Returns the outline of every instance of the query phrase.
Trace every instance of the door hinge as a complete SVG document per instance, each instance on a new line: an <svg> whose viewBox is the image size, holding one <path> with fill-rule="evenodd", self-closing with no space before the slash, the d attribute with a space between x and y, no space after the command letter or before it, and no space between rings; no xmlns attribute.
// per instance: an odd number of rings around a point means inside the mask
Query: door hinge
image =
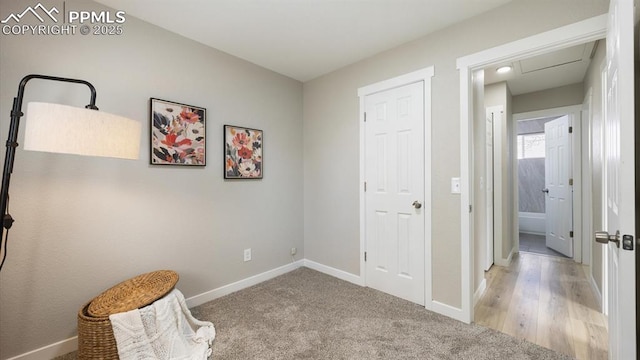
<svg viewBox="0 0 640 360"><path fill-rule="evenodd" d="M573 127L571 126L569 126L568 131L570 134L573 133Z"/></svg>
<svg viewBox="0 0 640 360"><path fill-rule="evenodd" d="M569 232L569 237L572 238L574 237L574 232L572 231Z"/></svg>
<svg viewBox="0 0 640 360"><path fill-rule="evenodd" d="M569 181L569 185L572 186L573 186L574 181L573 178L570 178Z"/></svg>
<svg viewBox="0 0 640 360"><path fill-rule="evenodd" d="M367 118L367 114L365 111L364 116L364 122L366 122Z"/></svg>
<svg viewBox="0 0 640 360"><path fill-rule="evenodd" d="M366 263L367 259L367 252L364 252L364 260Z"/></svg>
<svg viewBox="0 0 640 360"><path fill-rule="evenodd" d="M367 188L367 184L365 180L364 185L364 190L366 193Z"/></svg>
<svg viewBox="0 0 640 360"><path fill-rule="evenodd" d="M469 213L473 212L472 211L472 205L469 205Z"/></svg>

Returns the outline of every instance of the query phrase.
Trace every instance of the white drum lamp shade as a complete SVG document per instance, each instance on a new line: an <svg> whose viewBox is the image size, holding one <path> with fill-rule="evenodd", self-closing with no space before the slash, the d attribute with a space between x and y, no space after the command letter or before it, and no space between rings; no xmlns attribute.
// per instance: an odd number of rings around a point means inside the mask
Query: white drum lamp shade
<svg viewBox="0 0 640 360"><path fill-rule="evenodd" d="M35 74L31 74L23 77L19 84L17 95L13 99L13 103L6 146L0 191L0 269L1 271L7 256L7 241L10 229L15 221L8 211L10 181L14 166L16 151L18 147L18 135L20 120L23 116L22 107L26 84L32 80L64 82L88 86L90 93L90 102L84 109L65 105L37 102L29 103L27 109L26 126L24 144L25 150L126 159L138 159L140 150L141 124L137 121L99 111L95 104L97 95L95 87L86 80Z"/></svg>
<svg viewBox="0 0 640 360"><path fill-rule="evenodd" d="M141 124L137 121L100 111L57 104L37 102L32 102L27 105L24 146L25 150L93 156L108 157L127 159L139 159L139 154L141 131Z"/></svg>

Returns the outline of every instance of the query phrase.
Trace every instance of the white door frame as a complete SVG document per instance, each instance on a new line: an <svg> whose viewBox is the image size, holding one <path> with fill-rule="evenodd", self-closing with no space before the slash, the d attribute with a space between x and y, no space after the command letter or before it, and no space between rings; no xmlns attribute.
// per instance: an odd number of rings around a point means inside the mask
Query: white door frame
<svg viewBox="0 0 640 360"><path fill-rule="evenodd" d="M496 152L495 137L496 120L494 114L498 113L503 114L503 107L502 105L485 108L485 117L491 116L491 128L487 130L487 123L485 120L485 133L491 132L491 159L487 156L490 154L486 151L487 141L485 136L485 179L486 187L484 190L485 200L485 204L489 204L489 198L487 194L488 189L491 188L491 211L486 207L485 213L486 231L486 244L487 250L484 271L488 271L492 265L496 262L496 259L502 259L501 255L496 257L496 249L502 249L502 239L497 241L496 236L496 215L495 206L496 202L495 189L496 178L495 165ZM489 171L491 178L491 183L489 183Z"/></svg>
<svg viewBox="0 0 640 360"><path fill-rule="evenodd" d="M469 324L473 321L473 283L475 267L473 263L474 256L473 221L470 214L474 175L472 159L472 135L473 108L472 77L473 71L498 63L513 61L521 58L530 57L576 45L604 38L606 34L607 24L607 15L603 14L572 24L466 56L457 59L457 65L460 75L460 112L461 200L460 205L461 227L461 274L462 292L461 307L458 319Z"/></svg>
<svg viewBox="0 0 640 360"><path fill-rule="evenodd" d="M365 221L366 217L365 190L365 99L367 95L422 81L424 85L424 137L425 141L424 152L424 189L425 233L425 308L436 311L433 306L432 289L432 258L431 254L432 220L431 173L431 79L434 74L434 66L426 68L359 88L357 93L359 98L360 110L359 118L360 164L360 189L359 194L360 220L360 286L366 286L366 266L364 257L366 246L366 236Z"/></svg>
<svg viewBox="0 0 640 360"><path fill-rule="evenodd" d="M500 155L504 150L500 140L503 136L501 122L506 120L504 112L505 108L501 105L486 108L487 113L495 114L499 114L498 121L494 118L492 122L493 128L493 174L493 214L492 218L493 226L493 235L491 239L487 239L487 247L490 240L492 243L493 255L492 253L493 264L501 266L506 266L510 260L506 260L502 255L502 241L504 236L502 226L504 212L502 208L503 192L497 192L495 188L502 188L503 184L503 179L500 165L495 164L500 162L495 159L501 159Z"/></svg>
<svg viewBox="0 0 640 360"><path fill-rule="evenodd" d="M593 186L592 181L593 165L593 141L592 137L593 111L593 106L592 102L593 96L593 88L590 87L587 91L581 107L581 119L582 131L581 135L582 145L581 149L582 151L582 177L582 232L583 236L582 247L582 263L590 266L592 263L591 236L594 232L593 225ZM592 275L588 280L591 282Z"/></svg>
<svg viewBox="0 0 640 360"><path fill-rule="evenodd" d="M561 107L529 112L513 114L513 120L517 122L529 119L543 118L556 116L569 115L569 126L573 126L573 137L571 143L571 162L570 175L573 179L572 215L573 219L573 230L574 234L573 241L573 257L574 261L579 263L583 262L582 249L590 243L591 236L583 237L582 214L583 210L582 203L582 153L581 148L582 121L581 117L582 105L573 105ZM513 154L515 162L514 175L516 179L518 173L517 154ZM514 207L514 219L518 219L518 206ZM517 252L519 248L519 236L516 236L515 248ZM514 131L511 136L517 137L517 126L514 126ZM579 242L577 239L583 239ZM518 229L516 226L516 234Z"/></svg>

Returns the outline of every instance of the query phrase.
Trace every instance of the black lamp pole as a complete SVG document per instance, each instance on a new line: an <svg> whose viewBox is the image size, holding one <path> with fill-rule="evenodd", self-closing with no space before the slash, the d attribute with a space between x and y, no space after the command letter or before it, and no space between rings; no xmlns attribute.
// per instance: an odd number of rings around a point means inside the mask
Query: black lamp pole
<svg viewBox="0 0 640 360"><path fill-rule="evenodd" d="M13 170L16 149L18 145L17 141L20 119L24 114L21 112L25 86L30 79L39 79L64 82L83 84L89 87L91 94L90 104L85 107L88 109L99 110L95 105L96 97L96 91L94 86L89 82L82 80L42 75L36 75L32 74L24 77L20 82L17 95L13 101L13 107L11 113L11 119L8 138L6 145L6 153L3 171L1 192L0 193L0 209L2 209L2 242L0 245L6 241L4 234L6 230L8 232L14 221L10 214L8 214L7 207L8 203L10 178Z"/></svg>

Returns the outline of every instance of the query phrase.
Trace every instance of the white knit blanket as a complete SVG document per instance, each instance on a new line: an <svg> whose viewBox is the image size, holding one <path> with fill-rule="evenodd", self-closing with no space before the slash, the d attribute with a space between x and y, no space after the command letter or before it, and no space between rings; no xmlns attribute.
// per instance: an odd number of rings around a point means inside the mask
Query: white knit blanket
<svg viewBox="0 0 640 360"><path fill-rule="evenodd" d="M206 360L211 353L211 345L215 337L215 328L211 322L197 320L191 315L183 295L179 290L175 289L164 297L143 308L122 313L114 314L109 317L111 322L120 360L130 360L155 359L166 360L173 359Z"/></svg>

